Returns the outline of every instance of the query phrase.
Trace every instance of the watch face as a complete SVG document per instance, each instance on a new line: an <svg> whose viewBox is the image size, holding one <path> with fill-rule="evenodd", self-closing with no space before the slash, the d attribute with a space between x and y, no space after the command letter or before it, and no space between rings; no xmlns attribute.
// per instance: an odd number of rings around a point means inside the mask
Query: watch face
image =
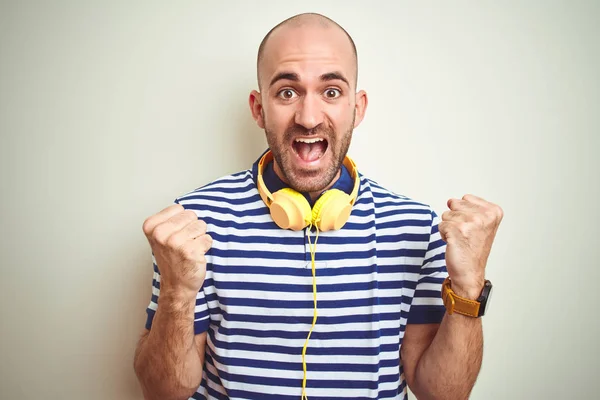
<svg viewBox="0 0 600 400"><path fill-rule="evenodd" d="M489 308L492 296L493 291L493 287L490 281L486 280L484 288L481 295L479 299L478 299L480 303L480 307L479 316L482 316L486 314Z"/></svg>
<svg viewBox="0 0 600 400"><path fill-rule="evenodd" d="M492 297L493 291L493 287L490 283L490 289L488 294L485 308L485 312L487 312L489 309Z"/></svg>

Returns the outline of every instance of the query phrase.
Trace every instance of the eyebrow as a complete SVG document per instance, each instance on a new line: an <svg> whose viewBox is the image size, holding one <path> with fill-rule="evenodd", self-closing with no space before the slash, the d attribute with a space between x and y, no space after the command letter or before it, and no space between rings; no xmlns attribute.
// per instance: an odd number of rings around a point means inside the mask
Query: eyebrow
<svg viewBox="0 0 600 400"><path fill-rule="evenodd" d="M346 85L350 86L348 80L341 73L337 72L332 72L321 75L320 80L324 82L327 81L336 80L340 80L346 83Z"/></svg>
<svg viewBox="0 0 600 400"><path fill-rule="evenodd" d="M277 82L281 80L288 80L296 82L300 82L300 78L298 74L291 72L281 72L274 77L271 81L269 86L273 86ZM340 80L344 82L349 86L349 82L341 73L337 72L330 72L324 74L320 76L320 80L323 82L335 80Z"/></svg>
<svg viewBox="0 0 600 400"><path fill-rule="evenodd" d="M298 82L300 81L299 75L295 73L287 72L282 72L278 74L271 80L271 81L269 86L273 86L277 81L282 80L288 80Z"/></svg>

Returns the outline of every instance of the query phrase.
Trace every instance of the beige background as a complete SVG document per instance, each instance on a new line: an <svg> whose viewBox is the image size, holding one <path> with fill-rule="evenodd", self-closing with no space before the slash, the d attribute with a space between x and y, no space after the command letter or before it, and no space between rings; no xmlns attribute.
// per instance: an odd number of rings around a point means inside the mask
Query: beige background
<svg viewBox="0 0 600 400"><path fill-rule="evenodd" d="M177 196L216 178L248 167L265 147L264 134L253 124L246 98L255 85L255 54L262 36L276 23L298 12L317 11L336 19L355 37L360 59L360 86L371 95L365 122L356 130L351 152L363 172L393 190L430 204L441 214L447 199L472 192L502 205L506 214L487 268L496 289L490 312L484 319L485 359L472 399L593 399L600 393L598 337L599 233L600 23L600 2L590 1L429 2L301 2L160 2L12 1L0 5L0 169L2 197L0 233L0 399L141 399L131 360L150 296L151 259L141 228L144 218L167 206Z"/></svg>

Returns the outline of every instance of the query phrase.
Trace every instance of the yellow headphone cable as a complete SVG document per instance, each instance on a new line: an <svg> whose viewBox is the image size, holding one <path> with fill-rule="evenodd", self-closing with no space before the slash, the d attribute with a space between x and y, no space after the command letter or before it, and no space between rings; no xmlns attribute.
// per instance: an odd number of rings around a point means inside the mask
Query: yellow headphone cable
<svg viewBox="0 0 600 400"><path fill-rule="evenodd" d="M319 234L319 230L318 225L315 225L316 229L316 235L314 245L311 243L310 236L310 230L313 225L312 222L309 226L307 235L311 254L312 280L313 291L314 311L312 324L302 350L302 355L303 373L304 371L302 386L302 395L301 400L308 400L306 392L307 372L306 357L306 353L309 340L316 323L318 315L317 308L317 297L316 274L315 259L317 242Z"/></svg>

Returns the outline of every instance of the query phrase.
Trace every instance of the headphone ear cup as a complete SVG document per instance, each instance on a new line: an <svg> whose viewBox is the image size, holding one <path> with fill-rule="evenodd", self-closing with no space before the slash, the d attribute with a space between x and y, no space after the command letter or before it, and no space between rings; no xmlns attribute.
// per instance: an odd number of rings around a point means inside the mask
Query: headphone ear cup
<svg viewBox="0 0 600 400"><path fill-rule="evenodd" d="M351 213L352 208L351 201L351 197L343 191L336 189L331 189L323 194L318 200L312 210L312 223L318 227L321 231L339 230L345 225Z"/></svg>
<svg viewBox="0 0 600 400"><path fill-rule="evenodd" d="M270 212L273 220L281 229L290 229L296 231L301 230L311 223L311 208L305 197L301 194L290 188L285 188L273 193L273 201L270 207Z"/></svg>

